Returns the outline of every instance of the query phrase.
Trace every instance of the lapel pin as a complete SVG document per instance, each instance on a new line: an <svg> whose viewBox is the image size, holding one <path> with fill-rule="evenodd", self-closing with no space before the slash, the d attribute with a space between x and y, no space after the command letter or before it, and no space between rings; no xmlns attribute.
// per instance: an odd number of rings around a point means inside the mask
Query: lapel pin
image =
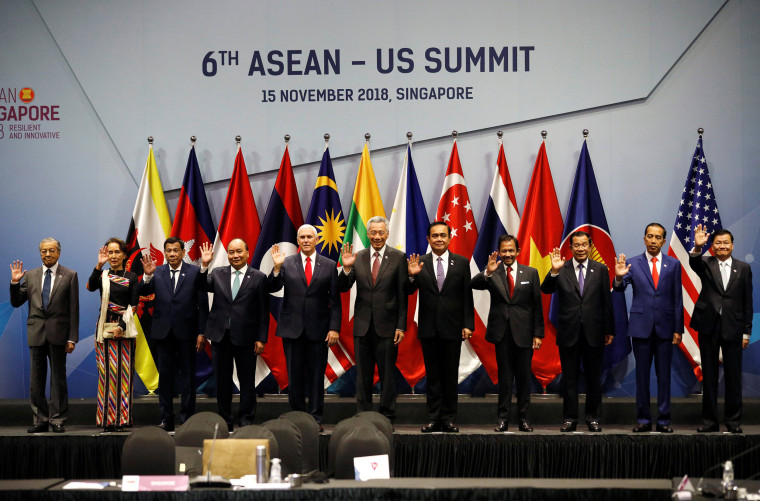
<svg viewBox="0 0 760 501"><path fill-rule="evenodd" d="M450 266L453 266L454 264L453 258L450 262Z"/></svg>

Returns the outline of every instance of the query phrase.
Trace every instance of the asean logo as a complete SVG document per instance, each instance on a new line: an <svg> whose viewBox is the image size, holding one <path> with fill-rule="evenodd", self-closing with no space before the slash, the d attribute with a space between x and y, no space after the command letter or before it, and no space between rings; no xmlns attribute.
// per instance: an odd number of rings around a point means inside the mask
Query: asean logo
<svg viewBox="0 0 760 501"><path fill-rule="evenodd" d="M19 98L22 102L27 103L29 103L33 101L35 96L34 90L28 87L25 87L19 91Z"/></svg>

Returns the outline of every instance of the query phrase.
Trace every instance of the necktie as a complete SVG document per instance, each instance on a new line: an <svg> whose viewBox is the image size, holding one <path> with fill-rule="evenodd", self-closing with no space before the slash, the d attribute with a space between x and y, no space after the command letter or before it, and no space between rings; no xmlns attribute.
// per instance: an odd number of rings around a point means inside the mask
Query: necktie
<svg viewBox="0 0 760 501"><path fill-rule="evenodd" d="M507 268L508 284L508 290L510 298L512 298L514 290L514 279L512 275L512 268L508 266Z"/></svg>
<svg viewBox="0 0 760 501"><path fill-rule="evenodd" d="M730 277L730 269L728 263L724 262L723 262L721 264L720 262L722 282L724 290L724 292L727 287Z"/></svg>
<svg viewBox="0 0 760 501"><path fill-rule="evenodd" d="M46 269L45 276L43 284L42 293L42 301L43 309L47 309L48 305L51 288L52 273L50 269Z"/></svg>
<svg viewBox="0 0 760 501"><path fill-rule="evenodd" d="M578 272L579 270L578 278L579 290L581 297L583 294L584 285L585 281L584 275L583 268L584 270L584 265L582 263L578 265Z"/></svg>
<svg viewBox="0 0 760 501"><path fill-rule="evenodd" d="M174 291L176 288L176 274L178 270L170 269L171 275L171 277L172 287Z"/></svg>
<svg viewBox="0 0 760 501"><path fill-rule="evenodd" d="M240 277L241 271L237 269L234 273L235 275L232 286L232 296L233 300L234 300L239 291L240 287Z"/></svg>
<svg viewBox="0 0 760 501"><path fill-rule="evenodd" d="M445 278L442 262L442 257L437 257L437 269L436 274L437 286L440 293L442 289Z"/></svg>
<svg viewBox="0 0 760 501"><path fill-rule="evenodd" d="M657 289L659 277L659 273L658 273L656 264L658 259L654 256L651 260L652 264L652 276L655 289Z"/></svg>
<svg viewBox="0 0 760 501"><path fill-rule="evenodd" d="M374 286L377 277L380 265L380 256L379 252L376 251L374 254L374 259L371 271L373 283Z"/></svg>
<svg viewBox="0 0 760 501"><path fill-rule="evenodd" d="M307 287L309 285L312 278L312 268L311 261L310 257L307 257L306 259L305 270L305 274L307 283Z"/></svg>

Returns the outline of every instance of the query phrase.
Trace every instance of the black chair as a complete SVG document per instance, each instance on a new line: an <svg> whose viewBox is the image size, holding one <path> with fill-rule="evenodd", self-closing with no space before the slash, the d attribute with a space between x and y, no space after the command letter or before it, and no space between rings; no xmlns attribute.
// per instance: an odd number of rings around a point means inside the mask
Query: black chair
<svg viewBox="0 0 760 501"><path fill-rule="evenodd" d="M203 448L203 441L206 439L213 439L216 424L219 424L217 439L225 439L229 437L229 432L225 420L217 414L212 412L201 412L193 415L182 425L178 429L174 437L175 444L178 446Z"/></svg>
<svg viewBox="0 0 760 501"><path fill-rule="evenodd" d="M291 411L281 415L280 417L289 421L296 425L299 429L301 434L302 448L302 469L301 473L307 473L319 470L319 426L312 416L308 413L300 411Z"/></svg>
<svg viewBox="0 0 760 501"><path fill-rule="evenodd" d="M278 451L280 456L282 473L283 477L289 474L294 473L300 474L303 470L302 453L302 438L299 428L293 422L281 418L277 418L263 423L262 426L274 434L278 445Z"/></svg>
<svg viewBox="0 0 760 501"><path fill-rule="evenodd" d="M368 425L355 427L349 431L341 438L336 451L335 476L336 479L355 479L354 458L359 457L382 455L388 455L390 451L390 446L385 436L373 425Z"/></svg>
<svg viewBox="0 0 760 501"><path fill-rule="evenodd" d="M259 425L247 425L240 428L232 435L231 439L265 439L269 440L269 454L270 458L279 458L279 449L277 440L274 434L268 429Z"/></svg>
<svg viewBox="0 0 760 501"><path fill-rule="evenodd" d="M344 435L354 428L362 426L374 426L370 420L356 416L338 422L330 437L328 448L328 457L327 476L331 477L335 475L335 471L337 451L340 441Z"/></svg>
<svg viewBox="0 0 760 501"><path fill-rule="evenodd" d="M388 418L378 412L372 411L362 411L355 416L371 421L374 426L385 436L389 443L390 450L389 455L389 467L391 476L394 476L394 458L395 452L394 445L393 428L392 424Z"/></svg>
<svg viewBox="0 0 760 501"><path fill-rule="evenodd" d="M175 471L175 449L173 439L167 432L156 426L141 428L136 428L127 438L124 443L121 456L121 475L173 475Z"/></svg>

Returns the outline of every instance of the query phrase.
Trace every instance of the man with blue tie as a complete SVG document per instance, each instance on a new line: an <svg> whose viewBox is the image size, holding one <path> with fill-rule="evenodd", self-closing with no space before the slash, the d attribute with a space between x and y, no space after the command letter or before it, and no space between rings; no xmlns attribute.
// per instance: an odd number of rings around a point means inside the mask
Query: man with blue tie
<svg viewBox="0 0 760 501"><path fill-rule="evenodd" d="M652 223L646 226L644 237L646 252L627 260L622 253L616 263L614 290L624 291L629 284L633 287L633 295L629 317L628 334L631 338L636 368L636 391L637 423L632 432L652 432L652 419L650 411L650 370L653 359L657 378L659 412L655 430L662 433L672 433L670 399L671 364L674 345L680 344L684 327L682 296L681 266L678 260L661 252L666 236L666 229L660 223Z"/></svg>
<svg viewBox="0 0 760 501"><path fill-rule="evenodd" d="M208 297L204 283L206 277L198 266L183 261L185 254L185 242L177 237L169 237L164 243L164 254L168 263L157 267L150 255L144 255L142 259L144 274L140 289L141 295L155 294L153 319L149 336L156 341L159 375L158 392L161 417L160 428L173 432L175 423L173 405L175 375L179 368L181 393L180 424L195 413L195 378L196 354L203 350L206 342L204 334L208 312ZM210 246L202 247L202 262L204 269L210 263L212 254Z"/></svg>
<svg viewBox="0 0 760 501"><path fill-rule="evenodd" d="M256 408L255 377L256 357L263 352L268 338L269 316L269 305L265 274L248 265L249 251L247 243L241 239L234 239L228 244L227 253L230 266L217 267L208 274L205 290L215 294L206 325L206 336L212 343L213 366L217 384L217 398L218 412L227 423L229 432L233 430L234 421L240 426L252 424L255 416ZM231 405L233 389L233 359L239 380L240 404L237 419L233 420ZM211 262L214 253L207 260L204 256L204 262ZM208 252L208 247L202 247L202 252ZM206 275L206 269L202 266L201 271Z"/></svg>

